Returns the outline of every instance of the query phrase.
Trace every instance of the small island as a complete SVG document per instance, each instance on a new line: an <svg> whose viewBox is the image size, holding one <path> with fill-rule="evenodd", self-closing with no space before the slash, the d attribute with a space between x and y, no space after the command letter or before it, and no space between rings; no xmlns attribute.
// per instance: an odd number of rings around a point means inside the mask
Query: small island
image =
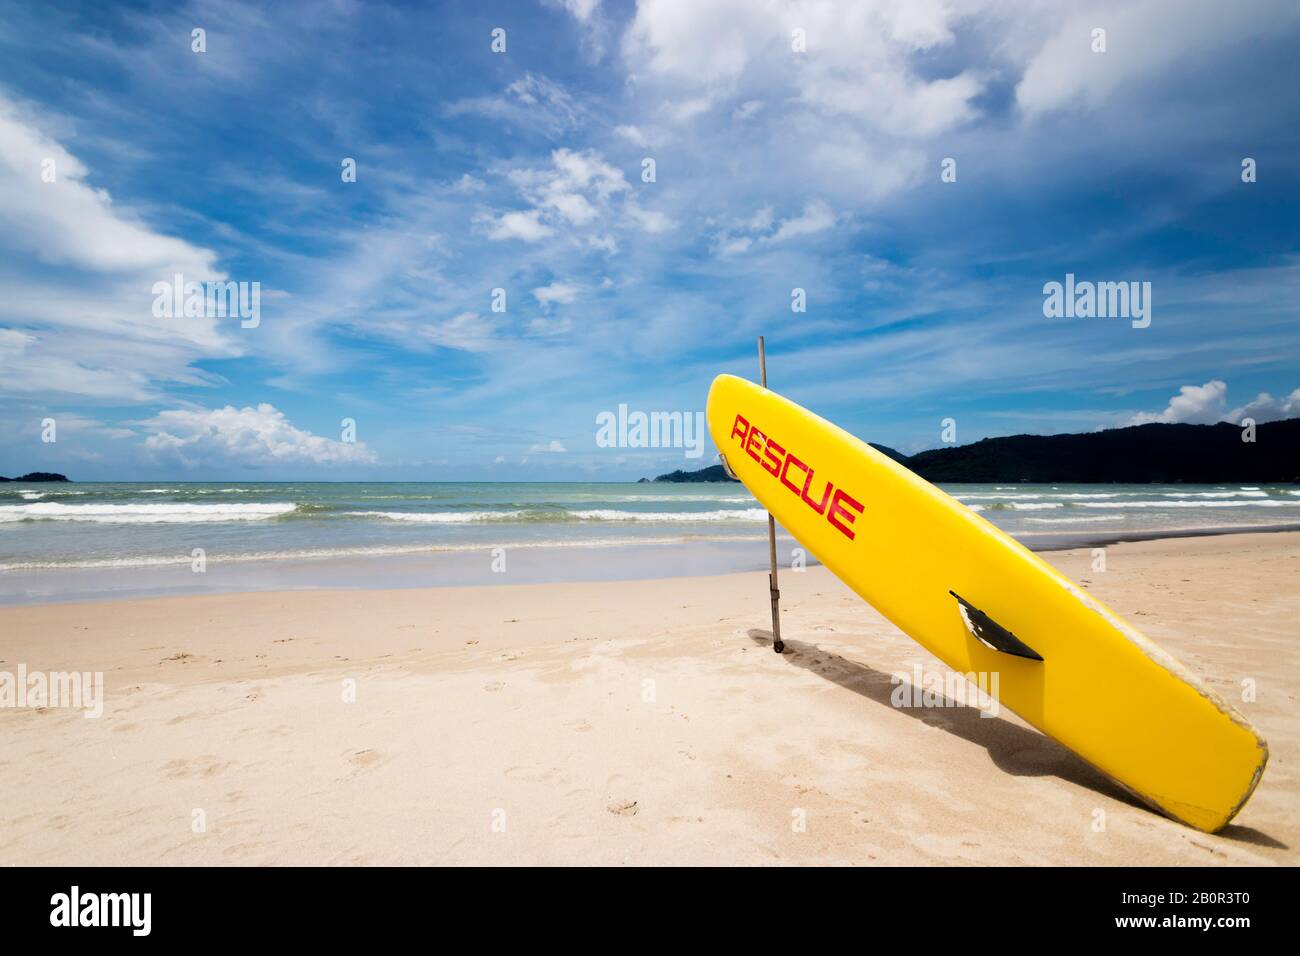
<svg viewBox="0 0 1300 956"><path fill-rule="evenodd" d="M45 472L31 472L11 479L0 475L0 482L21 482L26 483L49 482L68 482L71 480L62 474Z"/></svg>
<svg viewBox="0 0 1300 956"><path fill-rule="evenodd" d="M717 464L695 471L687 472L680 469L654 478L652 482L659 483L714 482L727 482L735 481L726 474L721 464ZM641 479L642 484L649 479Z"/></svg>

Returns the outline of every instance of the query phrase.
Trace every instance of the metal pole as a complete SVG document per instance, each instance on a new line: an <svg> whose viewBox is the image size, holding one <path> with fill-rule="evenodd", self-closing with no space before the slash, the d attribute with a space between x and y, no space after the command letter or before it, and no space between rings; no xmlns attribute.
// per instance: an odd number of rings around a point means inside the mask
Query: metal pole
<svg viewBox="0 0 1300 956"><path fill-rule="evenodd" d="M775 522L774 518L769 511L768 520L770 564L769 586L772 620L773 648L778 655L784 651L784 644L781 638L779 610L779 595ZM767 380L764 336L758 336L758 344L760 371L760 383L763 388L767 388Z"/></svg>

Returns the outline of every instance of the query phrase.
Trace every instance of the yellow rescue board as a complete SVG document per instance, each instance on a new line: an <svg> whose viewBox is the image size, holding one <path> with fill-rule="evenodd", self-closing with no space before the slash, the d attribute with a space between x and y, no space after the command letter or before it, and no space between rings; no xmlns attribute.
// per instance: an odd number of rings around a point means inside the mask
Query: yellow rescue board
<svg viewBox="0 0 1300 956"><path fill-rule="evenodd" d="M1196 828L1212 832L1226 825L1251 796L1267 762L1267 745L1255 729L1215 693L1125 621L1006 534L945 493L850 434L775 393L733 376L721 375L712 384L706 409L710 432L729 469L803 546L885 617L959 673L998 673L998 701L1161 811Z"/></svg>

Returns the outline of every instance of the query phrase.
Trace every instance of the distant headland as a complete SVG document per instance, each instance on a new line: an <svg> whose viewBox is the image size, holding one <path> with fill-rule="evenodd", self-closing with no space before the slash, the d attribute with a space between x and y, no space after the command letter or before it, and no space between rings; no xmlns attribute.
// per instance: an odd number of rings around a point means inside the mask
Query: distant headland
<svg viewBox="0 0 1300 956"><path fill-rule="evenodd" d="M42 472L32 472L21 476L10 479L0 475L0 482L22 482L26 483L41 482L67 482L71 480L62 474Z"/></svg>
<svg viewBox="0 0 1300 956"><path fill-rule="evenodd" d="M1152 423L1087 433L1042 436L1024 435L985 439L968 445L935 449L908 456L881 445L872 446L931 482L944 483L1300 483L1300 418L1256 425L1253 441L1244 441L1242 427L1224 422L1210 425ZM653 479L657 482L726 481L721 464L693 472L676 471Z"/></svg>

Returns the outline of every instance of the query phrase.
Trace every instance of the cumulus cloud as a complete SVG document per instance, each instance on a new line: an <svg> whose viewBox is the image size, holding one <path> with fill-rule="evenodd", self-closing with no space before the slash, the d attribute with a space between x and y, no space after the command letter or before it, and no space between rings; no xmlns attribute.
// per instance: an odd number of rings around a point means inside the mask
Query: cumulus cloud
<svg viewBox="0 0 1300 956"><path fill-rule="evenodd" d="M1160 413L1137 413L1132 418L1129 424L1142 424L1154 422L1202 424L1214 423L1222 418L1225 406L1227 388L1226 383L1220 380L1212 380L1200 386L1185 385L1180 388L1179 393L1171 398L1166 408Z"/></svg>
<svg viewBox="0 0 1300 956"><path fill-rule="evenodd" d="M629 188L622 171L605 162L595 150L578 151L562 148L551 153L552 168L540 170L520 170L510 176L526 199L542 212L559 217L575 225L584 225L597 217L597 206L605 203L613 195Z"/></svg>
<svg viewBox="0 0 1300 956"><path fill-rule="evenodd" d="M529 449L529 453L563 453L567 452L567 448L558 440L553 440L545 444L534 444Z"/></svg>
<svg viewBox="0 0 1300 956"><path fill-rule="evenodd" d="M1300 387L1288 394L1277 399L1265 392L1258 395L1252 402L1231 411L1225 417L1228 421L1239 423L1247 417L1259 423L1300 417Z"/></svg>
<svg viewBox="0 0 1300 956"><path fill-rule="evenodd" d="M768 86L780 75L792 87L786 95L826 114L845 116L876 129L899 135L928 135L951 128L972 116L971 101L984 91L986 80L972 71L936 78L925 77L912 61L915 56L954 43L953 27L965 11L935 0L862 0L849 4L763 0L717 0L704 4L689 0L643 0L624 37L623 52L634 72L688 90L707 107ZM792 31L802 29L808 53L792 53ZM754 97L743 97L739 106L743 116L752 115ZM783 61L791 65L777 75L769 66Z"/></svg>
<svg viewBox="0 0 1300 956"><path fill-rule="evenodd" d="M622 171L605 160L598 151L561 148L551 152L549 167L516 169L507 176L530 208L481 217L488 225L488 237L495 240L519 239L532 243L560 232L620 226L631 227L646 233L660 233L672 228L674 222L661 212L643 208L631 192L631 188ZM618 246L606 232L585 237L587 245L613 252Z"/></svg>
<svg viewBox="0 0 1300 956"><path fill-rule="evenodd" d="M541 213L536 210L531 211L513 211L505 213L492 222L488 235L491 240L519 239L528 242L535 242L554 234L554 230L541 221Z"/></svg>
<svg viewBox="0 0 1300 956"><path fill-rule="evenodd" d="M252 468L287 465L325 466L375 463L376 457L362 442L348 443L315 435L292 425L279 410L266 402L255 407L207 409L182 409L166 411L138 424L152 432L144 441L144 448L159 460L189 468L234 466Z"/></svg>
<svg viewBox="0 0 1300 956"><path fill-rule="evenodd" d="M1167 407L1160 413L1137 413L1129 420L1130 425L1158 422L1203 424L1225 421L1237 424L1247 417L1259 423L1300 417L1300 388L1278 398L1266 392L1261 393L1251 402L1226 412L1227 388L1225 381L1215 379L1199 386L1187 385L1181 387L1178 394L1171 398Z"/></svg>

